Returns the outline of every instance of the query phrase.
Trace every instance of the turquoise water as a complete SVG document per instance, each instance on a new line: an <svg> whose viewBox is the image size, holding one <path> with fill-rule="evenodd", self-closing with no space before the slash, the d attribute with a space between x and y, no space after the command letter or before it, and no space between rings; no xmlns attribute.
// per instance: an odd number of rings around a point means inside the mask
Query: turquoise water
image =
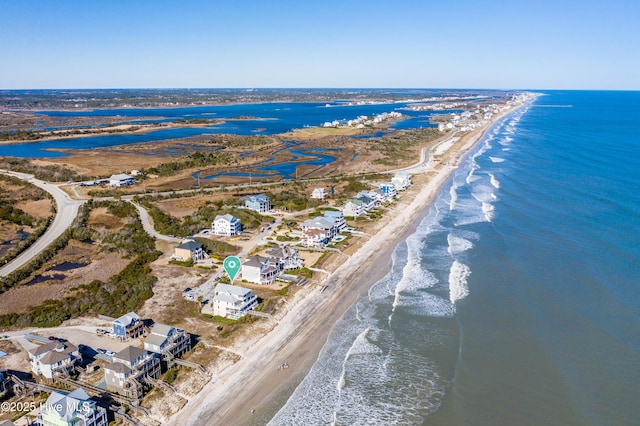
<svg viewBox="0 0 640 426"><path fill-rule="evenodd" d="M353 425L376 424L473 425L636 425L640 418L640 298L639 294L640 250L640 92L550 92L493 127L444 188L414 233L396 248L392 270L337 322L314 368L271 421L272 425L326 424Z"/></svg>

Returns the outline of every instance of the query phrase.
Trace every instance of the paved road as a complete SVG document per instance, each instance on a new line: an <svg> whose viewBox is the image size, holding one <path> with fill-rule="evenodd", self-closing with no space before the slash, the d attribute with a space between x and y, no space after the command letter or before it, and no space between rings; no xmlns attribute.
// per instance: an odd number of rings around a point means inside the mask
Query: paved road
<svg viewBox="0 0 640 426"><path fill-rule="evenodd" d="M420 159L417 163L410 166L398 169L392 170L385 173L394 173L403 171L408 172L420 173L425 171L424 169L428 167L430 159L430 152L438 146L452 139L458 131L454 130L449 132L445 137L435 141L420 151Z"/></svg>
<svg viewBox="0 0 640 426"><path fill-rule="evenodd" d="M179 243L183 241L183 239L169 236L161 234L155 231L154 227L151 223L151 221L146 209L132 201L128 201L135 206L139 213L140 219L144 229L149 235L157 239L166 241L170 242Z"/></svg>
<svg viewBox="0 0 640 426"><path fill-rule="evenodd" d="M57 205L57 212L55 217L45 234L41 237L30 247L19 256L1 268L0 269L0 276L5 276L16 270L27 263L57 238L64 233L76 217L79 208L85 201L72 200L57 184L51 184L36 179L31 175L3 170L0 170L3 174L20 178L29 182L49 192L54 198Z"/></svg>

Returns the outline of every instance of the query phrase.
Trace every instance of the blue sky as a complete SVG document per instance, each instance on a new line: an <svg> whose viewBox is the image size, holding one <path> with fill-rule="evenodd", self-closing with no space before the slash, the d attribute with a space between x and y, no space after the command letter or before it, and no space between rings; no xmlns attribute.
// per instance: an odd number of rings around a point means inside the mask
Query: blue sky
<svg viewBox="0 0 640 426"><path fill-rule="evenodd" d="M249 0L219 1L56 1L0 0L0 89L55 88L222 87L400 87L535 89L640 89L640 2L636 0L582 1L443 1L421 0L316 1L290 0L258 1Z"/></svg>

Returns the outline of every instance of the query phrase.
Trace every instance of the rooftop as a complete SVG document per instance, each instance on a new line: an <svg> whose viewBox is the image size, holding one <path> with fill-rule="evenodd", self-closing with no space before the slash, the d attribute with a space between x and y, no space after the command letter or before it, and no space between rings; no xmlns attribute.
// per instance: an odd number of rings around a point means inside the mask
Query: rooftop
<svg viewBox="0 0 640 426"><path fill-rule="evenodd" d="M239 286L232 285L220 283L216 285L214 292L217 294L221 293L224 294L228 294L243 297L252 290Z"/></svg>
<svg viewBox="0 0 640 426"><path fill-rule="evenodd" d="M143 349L132 346L128 346L116 354L113 358L118 360L122 360L130 362L144 355L146 353Z"/></svg>

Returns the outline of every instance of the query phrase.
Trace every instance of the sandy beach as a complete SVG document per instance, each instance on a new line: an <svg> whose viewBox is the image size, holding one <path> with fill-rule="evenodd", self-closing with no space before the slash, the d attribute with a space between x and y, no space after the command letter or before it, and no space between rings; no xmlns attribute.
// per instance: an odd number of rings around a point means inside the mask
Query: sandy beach
<svg viewBox="0 0 640 426"><path fill-rule="evenodd" d="M406 196L387 212L389 219L385 226L368 241L326 280L327 290L321 293L317 288L304 289L271 331L258 340L232 349L243 356L238 362L224 369L165 424L176 425L232 424L262 424L266 422L261 413L268 412L272 414L274 398L283 399L289 396L314 364L334 324L354 302L367 293L368 289L390 270L391 255L398 243L414 230L423 214L457 165L482 137L488 128L510 110L494 118L490 124L461 137L447 164L435 168L433 163L412 173L432 171L428 183L421 186L413 199ZM283 363L289 364L287 369L279 370L278 366Z"/></svg>

